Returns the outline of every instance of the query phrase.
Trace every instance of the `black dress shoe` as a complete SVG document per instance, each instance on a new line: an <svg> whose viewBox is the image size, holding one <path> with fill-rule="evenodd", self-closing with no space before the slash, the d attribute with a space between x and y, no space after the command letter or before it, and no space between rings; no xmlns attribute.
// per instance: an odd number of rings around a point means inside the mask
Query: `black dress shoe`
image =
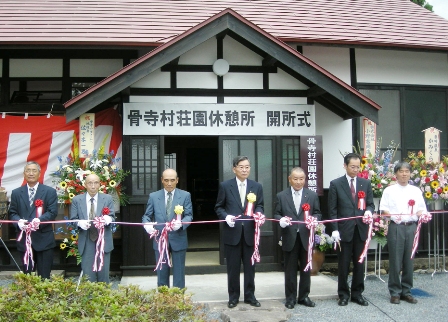
<svg viewBox="0 0 448 322"><path fill-rule="evenodd" d="M252 306L256 307L260 307L262 305L255 299L253 300L244 300L244 303L249 304Z"/></svg>
<svg viewBox="0 0 448 322"><path fill-rule="evenodd" d="M352 298L351 301L356 303L362 306L367 306L370 304L361 296L360 296L356 298Z"/></svg>
<svg viewBox="0 0 448 322"><path fill-rule="evenodd" d="M239 301L232 300L234 301L229 301L228 304L228 308L233 308L237 306L238 302Z"/></svg>
<svg viewBox="0 0 448 322"><path fill-rule="evenodd" d="M307 298L302 299L304 300L298 301L298 304L303 305L309 307L315 307L315 303L312 301L311 301L309 297L305 297Z"/></svg>
<svg viewBox="0 0 448 322"><path fill-rule="evenodd" d="M290 309L294 309L294 303L288 302L286 302L285 305L286 308Z"/></svg>
<svg viewBox="0 0 448 322"><path fill-rule="evenodd" d="M338 301L338 305L341 306L347 306L348 304L348 300L346 299L339 299Z"/></svg>
<svg viewBox="0 0 448 322"><path fill-rule="evenodd" d="M400 304L400 297L398 296L391 296L390 301L390 303L395 304Z"/></svg>

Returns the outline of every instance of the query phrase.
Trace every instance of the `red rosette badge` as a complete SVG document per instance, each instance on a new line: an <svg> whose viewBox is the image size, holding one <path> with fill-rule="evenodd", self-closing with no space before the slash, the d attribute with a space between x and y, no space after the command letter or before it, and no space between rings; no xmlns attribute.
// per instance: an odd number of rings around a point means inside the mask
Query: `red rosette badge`
<svg viewBox="0 0 448 322"><path fill-rule="evenodd" d="M36 199L34 203L34 204L36 208L36 218L38 218L42 215L43 207L43 200L39 199Z"/></svg>
<svg viewBox="0 0 448 322"><path fill-rule="evenodd" d="M104 207L102 210L102 215L109 215L110 213L110 209L108 207Z"/></svg>
<svg viewBox="0 0 448 322"><path fill-rule="evenodd" d="M415 200L411 199L408 201L408 204L410 208L410 214L413 215L413 208L415 204Z"/></svg>
<svg viewBox="0 0 448 322"><path fill-rule="evenodd" d="M304 212L304 219L305 223L307 220L308 215L309 217L310 205L308 203L306 203L302 205L302 209Z"/></svg>
<svg viewBox="0 0 448 322"><path fill-rule="evenodd" d="M365 196L365 192L363 191L359 191L358 194L358 209L361 210L365 210L366 208Z"/></svg>

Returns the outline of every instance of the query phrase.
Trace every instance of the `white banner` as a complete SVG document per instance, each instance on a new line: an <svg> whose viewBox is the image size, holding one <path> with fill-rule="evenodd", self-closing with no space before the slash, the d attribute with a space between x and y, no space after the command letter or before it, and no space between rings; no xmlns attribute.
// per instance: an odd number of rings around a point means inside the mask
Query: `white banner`
<svg viewBox="0 0 448 322"><path fill-rule="evenodd" d="M252 135L265 136L271 135L282 136L315 136L315 105L250 104L174 104L152 103L125 103L123 109L123 135L229 135L248 136Z"/></svg>
<svg viewBox="0 0 448 322"><path fill-rule="evenodd" d="M425 135L425 153L426 161L429 162L439 163L440 161L440 133L441 131L433 127L431 127L423 131Z"/></svg>
<svg viewBox="0 0 448 322"><path fill-rule="evenodd" d="M84 113L79 118L79 155L82 159L86 157L93 152L94 148L94 139L95 117L95 113Z"/></svg>

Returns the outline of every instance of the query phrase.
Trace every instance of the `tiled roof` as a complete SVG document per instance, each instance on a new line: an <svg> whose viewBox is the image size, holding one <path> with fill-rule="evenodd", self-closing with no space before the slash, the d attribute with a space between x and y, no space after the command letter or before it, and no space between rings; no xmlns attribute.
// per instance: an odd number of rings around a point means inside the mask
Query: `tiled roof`
<svg viewBox="0 0 448 322"><path fill-rule="evenodd" d="M49 44L136 45L149 46L162 44L225 9L230 8L269 33L283 41L290 42L352 44L392 47L412 47L448 51L448 21L408 0L259 0L204 1L196 0L172 1L124 0L115 1L103 0L2 0L0 7L0 44Z"/></svg>

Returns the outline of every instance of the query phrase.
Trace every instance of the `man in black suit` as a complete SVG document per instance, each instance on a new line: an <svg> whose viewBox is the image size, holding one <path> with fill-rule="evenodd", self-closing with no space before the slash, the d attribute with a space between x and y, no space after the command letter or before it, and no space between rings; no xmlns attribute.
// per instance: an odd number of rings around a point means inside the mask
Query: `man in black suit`
<svg viewBox="0 0 448 322"><path fill-rule="evenodd" d="M57 215L57 194L55 189L38 182L41 171L40 165L33 161L25 163L24 172L24 178L27 184L13 190L11 194L11 200L9 212L9 216L10 220L17 220L17 236L18 238L21 230L25 230L30 222L40 222L38 230L31 233L33 258L35 263L34 268L30 260L28 267L23 261L23 273L30 273L34 270L37 270L37 274L43 278L49 279L53 260L53 250L56 245L54 235L52 224L43 224L43 222L53 221ZM23 235L21 241L17 241L17 248L21 255L22 262L26 251L25 242L25 236Z"/></svg>
<svg viewBox="0 0 448 322"><path fill-rule="evenodd" d="M291 224L291 221L305 221L302 205L309 204L310 208L308 215L314 215L319 221L321 218L320 206L318 197L315 191L304 188L306 175L301 167L296 167L292 169L288 179L291 187L277 194L277 200L274 217L280 220L280 225L282 228L282 248L284 252L285 280L285 295L286 299L285 306L289 309L293 309L297 299L298 304L304 305L310 307L314 307L315 303L309 299L311 281L310 274L310 270L305 272L304 269L307 264L309 240L309 235L310 231L305 224ZM299 294L297 298L297 278L298 260L300 264L299 266L300 272Z"/></svg>
<svg viewBox="0 0 448 322"><path fill-rule="evenodd" d="M338 293L339 299L338 304L341 306L346 306L350 297L350 291L347 280L349 272L350 261L352 260L353 264L353 276L351 286L351 301L363 306L368 306L368 303L362 295L364 288L364 263L359 263L358 261L363 251L368 232L368 225L363 222L362 218L357 218L332 223L333 230L332 237L336 240L340 240L340 251L338 248ZM370 216L374 210L373 195L370 181L356 176L360 170L361 157L357 154L353 153L349 153L344 158L344 167L346 171L345 175L330 182L328 203L330 219L349 218L371 213ZM361 206L363 202L365 207ZM360 198L363 194L364 198Z"/></svg>
<svg viewBox="0 0 448 322"><path fill-rule="evenodd" d="M229 298L228 307L232 308L236 307L239 301L240 293L240 266L242 261L244 269L244 302L256 307L260 307L260 304L255 297L254 293L255 289L255 267L251 262L251 257L254 251L254 240L255 224L253 220L234 220L238 217L242 219L249 219L252 218L244 215L248 203L247 196L250 192L256 195L256 200L253 205L253 213L259 212L263 213L263 192L261 184L249 179L250 169L250 162L247 156L238 156L233 159L233 171L237 177L220 183L215 210L219 219L226 220L227 225L223 225L222 234L225 247L225 252L227 263L228 287Z"/></svg>

